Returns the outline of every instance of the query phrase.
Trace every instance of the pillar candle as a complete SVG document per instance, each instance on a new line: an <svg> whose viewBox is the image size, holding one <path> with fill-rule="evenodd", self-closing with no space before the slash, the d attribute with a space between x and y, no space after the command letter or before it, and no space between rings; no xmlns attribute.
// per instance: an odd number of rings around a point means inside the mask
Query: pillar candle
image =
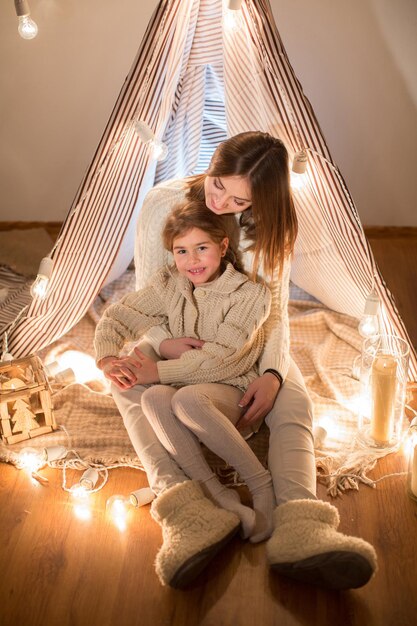
<svg viewBox="0 0 417 626"><path fill-rule="evenodd" d="M371 375L372 408L371 417L371 435L374 440L379 443L387 443L392 438L393 432L394 410L395 404L397 363L393 355L386 354L381 354L375 358L372 366Z"/></svg>
<svg viewBox="0 0 417 626"><path fill-rule="evenodd" d="M417 445L415 445L413 449L413 457L412 464L411 469L412 467L411 480L411 490L414 496L417 498Z"/></svg>

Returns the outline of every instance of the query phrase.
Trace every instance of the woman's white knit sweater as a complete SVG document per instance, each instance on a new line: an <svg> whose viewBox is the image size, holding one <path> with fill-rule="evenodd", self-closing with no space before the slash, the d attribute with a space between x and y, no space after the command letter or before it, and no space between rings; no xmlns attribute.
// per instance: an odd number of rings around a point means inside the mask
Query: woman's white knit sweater
<svg viewBox="0 0 417 626"><path fill-rule="evenodd" d="M118 356L125 342L138 340L152 327L166 325L172 337L194 337L205 341L203 348L186 351L180 358L157 362L159 376L161 384L189 384L221 382L245 389L259 374L256 364L264 346L264 332L262 326L269 314L271 299L270 291L265 285L253 282L228 264L224 272L215 280L194 288L191 282L174 268L167 266L155 274L147 287L126 296L120 301L107 309L96 328L95 345L97 362L108 356Z"/></svg>
<svg viewBox="0 0 417 626"><path fill-rule="evenodd" d="M141 288L147 283L151 275L155 273L162 265L172 263L172 257L163 247L161 235L167 215L176 204L184 202L186 193L183 180L166 181L150 190L146 196L138 218L135 248L136 288ZM275 274L273 280L267 279L267 284L272 292L272 299L270 316L264 326L265 338L265 346L258 363L260 375L271 368L279 372L284 380L287 374L290 362L289 349L289 330L288 309L290 266L289 258L284 265L281 279ZM247 244L244 239L244 234L236 222L236 229L239 246L242 252L242 260L246 271L250 272L252 267L253 255L251 251L243 251ZM169 331L164 326L154 328L146 334L155 351L159 353L159 346L162 340L170 337ZM265 279L260 270L258 279Z"/></svg>

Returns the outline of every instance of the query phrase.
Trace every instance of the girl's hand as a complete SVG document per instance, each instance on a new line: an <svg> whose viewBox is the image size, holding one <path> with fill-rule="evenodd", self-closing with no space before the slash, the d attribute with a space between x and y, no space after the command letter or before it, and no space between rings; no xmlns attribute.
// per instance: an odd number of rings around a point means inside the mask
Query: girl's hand
<svg viewBox="0 0 417 626"><path fill-rule="evenodd" d="M159 349L161 356L166 359L175 359L179 358L185 352L189 350L201 348L205 342L196 338L186 337L171 339L166 339L161 342Z"/></svg>
<svg viewBox="0 0 417 626"><path fill-rule="evenodd" d="M246 428L249 424L257 422L265 417L272 408L281 386L279 381L272 373L265 373L250 384L244 395L238 405L246 409L236 426L240 430Z"/></svg>
<svg viewBox="0 0 417 626"><path fill-rule="evenodd" d="M106 378L108 379L118 387L123 390L127 389L135 385L137 381L137 379L132 367L133 364L128 357L123 357L119 358L113 357L106 357L98 363L98 367L102 370Z"/></svg>

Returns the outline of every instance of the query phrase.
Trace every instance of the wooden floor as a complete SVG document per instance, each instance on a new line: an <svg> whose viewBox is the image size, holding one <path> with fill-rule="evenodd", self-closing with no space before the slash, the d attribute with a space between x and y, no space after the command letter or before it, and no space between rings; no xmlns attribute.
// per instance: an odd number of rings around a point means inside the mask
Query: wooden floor
<svg viewBox="0 0 417 626"><path fill-rule="evenodd" d="M369 584L358 590L346 592L330 592L294 583L271 573L267 567L264 545L253 546L237 538L230 543L188 591L177 591L161 587L153 570L153 560L161 542L160 529L149 516L149 507L131 509L126 532L121 534L105 517L105 500L116 493L125 494L147 484L143 473L128 469L112 470L108 484L94 498L93 515L91 521L81 521L74 516L71 501L61 487L61 473L57 470L46 469L42 472L49 480L49 486L34 485L25 473L2 463L0 472L0 626L222 626L337 626L409 626L417 624L417 504L406 495L405 476L396 476L380 482L376 489L365 487L334 502L341 515L341 530L372 542L378 554L379 572ZM371 243L388 284L395 295L413 341L417 344L417 239L410 237L383 238L377 232ZM400 453L379 461L374 477L405 470L405 461ZM323 488L319 485L319 495L327 500Z"/></svg>

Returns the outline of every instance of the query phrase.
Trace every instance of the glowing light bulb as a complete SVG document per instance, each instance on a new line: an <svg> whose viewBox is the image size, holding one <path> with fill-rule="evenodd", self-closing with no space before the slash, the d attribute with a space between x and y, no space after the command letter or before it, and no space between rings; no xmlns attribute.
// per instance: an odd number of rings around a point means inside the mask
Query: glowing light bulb
<svg viewBox="0 0 417 626"><path fill-rule="evenodd" d="M146 146L147 144L150 148L150 153L152 157L159 161L163 161L166 157L168 153L168 146L163 142L156 139L155 135L151 129L146 123L142 121L135 122L135 131Z"/></svg>
<svg viewBox="0 0 417 626"><path fill-rule="evenodd" d="M365 303L364 311L358 326L358 330L360 335L365 338L372 337L378 333L379 329L378 314L380 301L375 289L368 296Z"/></svg>
<svg viewBox="0 0 417 626"><path fill-rule="evenodd" d="M29 6L27 0L15 0L15 7L18 18L19 23L18 28L19 35L23 38L28 40L32 39L36 36L38 32L38 28L35 22L30 16L30 11Z"/></svg>
<svg viewBox="0 0 417 626"><path fill-rule="evenodd" d="M290 185L292 190L296 192L300 191L305 187L306 183L306 177L302 174L298 174L292 171L290 173Z"/></svg>
<svg viewBox="0 0 417 626"><path fill-rule="evenodd" d="M378 333L378 322L375 316L367 315L369 316L363 316L359 324L359 332L362 337L370 337Z"/></svg>
<svg viewBox="0 0 417 626"><path fill-rule="evenodd" d="M73 485L70 490L71 496L76 500L83 500L89 496L89 490L84 486L79 483Z"/></svg>
<svg viewBox="0 0 417 626"><path fill-rule="evenodd" d="M17 467L26 471L30 475L35 473L46 463L41 453L35 449L30 447L26 447L21 449L18 455L17 463Z"/></svg>
<svg viewBox="0 0 417 626"><path fill-rule="evenodd" d="M306 151L302 149L294 155L293 162L290 174L290 184L293 191L299 191L304 188L307 182L307 178L305 175L307 168L308 160Z"/></svg>
<svg viewBox="0 0 417 626"><path fill-rule="evenodd" d="M242 16L241 9L242 0L226 0L224 7L224 11L223 15L224 25L227 30L234 32L238 32L243 26L243 20Z"/></svg>
<svg viewBox="0 0 417 626"><path fill-rule="evenodd" d="M124 532L127 527L127 519L129 511L129 500L123 496L119 495L115 495L108 499L106 505L107 512L113 524L118 528L120 532Z"/></svg>
<svg viewBox="0 0 417 626"><path fill-rule="evenodd" d="M168 147L166 144L155 139L150 142L151 150L151 155L158 161L164 161L168 154Z"/></svg>
<svg viewBox="0 0 417 626"><path fill-rule="evenodd" d="M339 428L335 417L329 415L325 415L320 417L318 421L318 426L325 432L320 435L322 435L325 433L325 437L331 439L336 439L339 433Z"/></svg>
<svg viewBox="0 0 417 626"><path fill-rule="evenodd" d="M70 490L71 495L74 501L74 513L79 519L88 520L92 518L90 499L91 490L93 489L97 482L99 477L99 472L94 467L89 467L82 475L79 483L75 484Z"/></svg>
<svg viewBox="0 0 417 626"><path fill-rule="evenodd" d="M77 518L87 521L92 517L91 507L90 500L90 494L88 489L84 486L79 483L73 486L70 490L70 493L74 501L73 506L74 513Z"/></svg>
<svg viewBox="0 0 417 626"><path fill-rule="evenodd" d="M49 285L50 278L52 273L53 265L53 260L49 257L44 257L41 261L36 279L32 285L30 291L33 298L42 299L46 297Z"/></svg>
<svg viewBox="0 0 417 626"><path fill-rule="evenodd" d="M104 374L96 367L94 358L87 354L74 350L68 350L60 354L55 356L57 362L60 369L60 371L55 374L55 379L60 382L69 384L75 380L80 383L84 383L93 380L105 380ZM71 372L74 378L71 381Z"/></svg>
<svg viewBox="0 0 417 626"><path fill-rule="evenodd" d="M24 39L29 40L35 38L38 32L38 28L37 25L34 21L28 14L24 16L20 16L19 19L18 31L20 36Z"/></svg>

